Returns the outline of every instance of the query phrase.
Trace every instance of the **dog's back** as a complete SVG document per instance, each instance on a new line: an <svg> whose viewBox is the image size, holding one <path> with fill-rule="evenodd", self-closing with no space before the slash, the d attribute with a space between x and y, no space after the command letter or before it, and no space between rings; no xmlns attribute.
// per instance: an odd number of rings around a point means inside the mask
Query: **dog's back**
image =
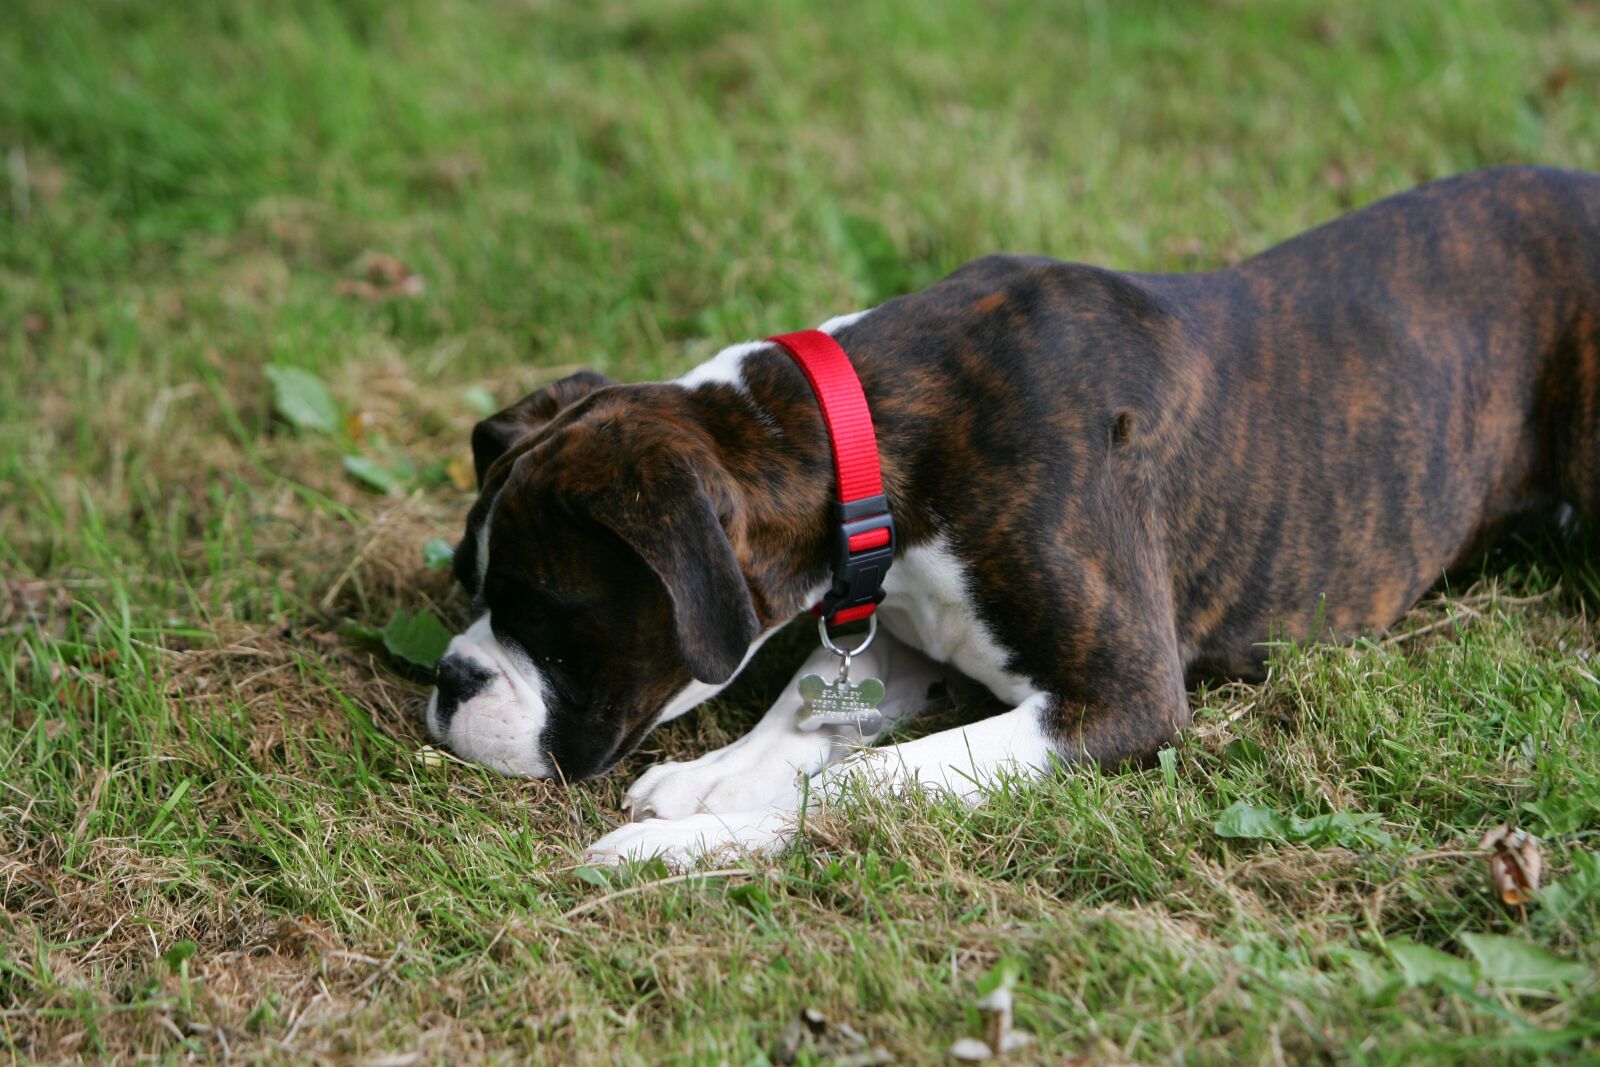
<svg viewBox="0 0 1600 1067"><path fill-rule="evenodd" d="M1141 278L1182 317L1208 385L1187 431L1203 445L1169 468L1191 490L1167 520L1183 641L1230 673L1249 670L1270 627L1296 637L1378 630L1389 625L1446 571L1475 557L1498 530L1526 511L1565 499L1592 515L1597 501L1600 267L1600 176L1533 168L1502 168L1442 181L1386 200L1303 235L1228 270L1201 275Z"/></svg>
<svg viewBox="0 0 1600 1067"><path fill-rule="evenodd" d="M1081 525L1084 489L1107 459L1141 475L1162 534L1182 657L1199 674L1254 675L1274 634L1298 638L1380 630L1391 624L1448 569L1471 560L1499 528L1531 509L1565 500L1591 515L1600 504L1600 382L1596 302L1600 289L1600 176L1534 168L1500 168L1441 181L1371 205L1230 268L1185 275L1130 274L1029 256L985 256L923 292L889 302L841 334L845 346L873 354L862 369L888 456L939 456L918 441L932 418L961 429L978 463L890 465L895 485L976 544L999 513L1012 525L1047 531ZM1008 469L1005 501L994 500L993 471ZM974 499L994 506L972 513Z"/></svg>

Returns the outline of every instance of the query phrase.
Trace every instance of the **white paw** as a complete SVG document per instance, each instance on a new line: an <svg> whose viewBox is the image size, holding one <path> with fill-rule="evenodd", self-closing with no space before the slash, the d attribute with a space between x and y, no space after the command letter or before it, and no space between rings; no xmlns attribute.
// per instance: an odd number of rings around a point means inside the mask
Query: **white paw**
<svg viewBox="0 0 1600 1067"><path fill-rule="evenodd" d="M623 805L624 814L636 822L652 819L676 819L700 812L701 791L696 785L707 777L706 764L714 762L722 753L716 752L692 761L669 761L651 766L627 789Z"/></svg>
<svg viewBox="0 0 1600 1067"><path fill-rule="evenodd" d="M611 865L660 857L671 869L683 870L703 859L717 858L724 855L771 855L782 851L793 837L794 812L767 809L726 815L699 814L679 819L650 819L625 825L606 835L585 850L584 858L587 863Z"/></svg>
<svg viewBox="0 0 1600 1067"><path fill-rule="evenodd" d="M819 760L814 752L787 753L763 759L759 753L734 745L687 762L669 762L650 767L627 791L624 809L635 820L659 819L677 820L701 813L717 815L790 806L799 798L799 770L784 757ZM812 749L823 747L813 742Z"/></svg>

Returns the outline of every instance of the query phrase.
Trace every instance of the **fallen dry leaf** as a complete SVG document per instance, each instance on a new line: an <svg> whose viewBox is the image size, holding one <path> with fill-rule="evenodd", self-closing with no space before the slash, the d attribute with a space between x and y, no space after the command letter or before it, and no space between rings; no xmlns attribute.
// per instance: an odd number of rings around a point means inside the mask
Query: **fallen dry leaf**
<svg viewBox="0 0 1600 1067"><path fill-rule="evenodd" d="M1536 838L1521 829L1504 824L1490 830L1482 839L1479 846L1488 862L1491 883L1503 902L1509 906L1523 906L1531 902L1539 890L1542 871L1542 851Z"/></svg>
<svg viewBox="0 0 1600 1067"><path fill-rule="evenodd" d="M368 430L376 423L376 418L372 412L364 410L358 410L351 413L345 420L345 430L349 437L358 442L365 440Z"/></svg>
<svg viewBox="0 0 1600 1067"><path fill-rule="evenodd" d="M366 273L373 283L389 286L396 286L411 277L411 270L403 263L394 257L383 254L374 254L367 261Z"/></svg>
<svg viewBox="0 0 1600 1067"><path fill-rule="evenodd" d="M459 490L468 491L474 488L476 484L476 473L472 462L461 456L456 456L448 462L446 469L450 482Z"/></svg>
<svg viewBox="0 0 1600 1067"><path fill-rule="evenodd" d="M424 279L395 257L383 254L372 254L364 259L362 271L366 279L345 279L336 284L335 291L338 295L356 297L364 300L377 301L400 297L418 297L425 291Z"/></svg>

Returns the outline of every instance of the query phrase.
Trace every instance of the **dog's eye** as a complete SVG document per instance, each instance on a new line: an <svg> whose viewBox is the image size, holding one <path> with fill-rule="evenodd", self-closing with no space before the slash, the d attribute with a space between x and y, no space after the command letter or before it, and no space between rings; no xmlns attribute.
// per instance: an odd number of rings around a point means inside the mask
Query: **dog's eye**
<svg viewBox="0 0 1600 1067"><path fill-rule="evenodd" d="M533 658L555 654L564 643L578 609L576 605L553 596L546 590L518 581L490 582L485 598L497 636L502 634L521 647Z"/></svg>

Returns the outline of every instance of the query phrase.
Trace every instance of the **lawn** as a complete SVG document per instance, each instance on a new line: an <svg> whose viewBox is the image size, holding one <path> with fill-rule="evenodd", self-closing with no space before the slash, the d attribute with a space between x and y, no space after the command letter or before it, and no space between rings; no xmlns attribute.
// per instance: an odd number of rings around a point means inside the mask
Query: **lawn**
<svg viewBox="0 0 1600 1067"><path fill-rule="evenodd" d="M814 819L792 855L689 878L583 869L580 848L617 823L622 789L653 761L722 745L752 723L809 645L803 631L773 642L733 692L657 734L610 778L570 788L504 779L432 752L417 720L427 673L390 653L376 633L400 611L460 622L466 606L423 547L460 531L470 428L483 411L582 365L630 380L676 374L730 342L803 327L921 285L980 253L1012 249L1147 271L1223 265L1371 199L1456 171L1515 160L1600 169L1600 8L1589 2L888 3L220 2L7 0L0 12L0 1062L763 1063L784 1058L783 1030L806 1007L831 1020L797 1062L882 1053L929 1064L976 1027L979 990L1012 981L1019 1024L1039 1039L1013 1063L1576 1063L1600 1059L1600 691L1594 659L1600 578L1589 533L1537 529L1441 587L1386 639L1278 651L1267 682L1195 692L1196 728L1157 768L1001 790L981 809L868 797ZM1491 889L1479 838L1506 821L1536 836L1549 889L1512 906ZM308 413L274 388L296 367L329 390Z"/></svg>

